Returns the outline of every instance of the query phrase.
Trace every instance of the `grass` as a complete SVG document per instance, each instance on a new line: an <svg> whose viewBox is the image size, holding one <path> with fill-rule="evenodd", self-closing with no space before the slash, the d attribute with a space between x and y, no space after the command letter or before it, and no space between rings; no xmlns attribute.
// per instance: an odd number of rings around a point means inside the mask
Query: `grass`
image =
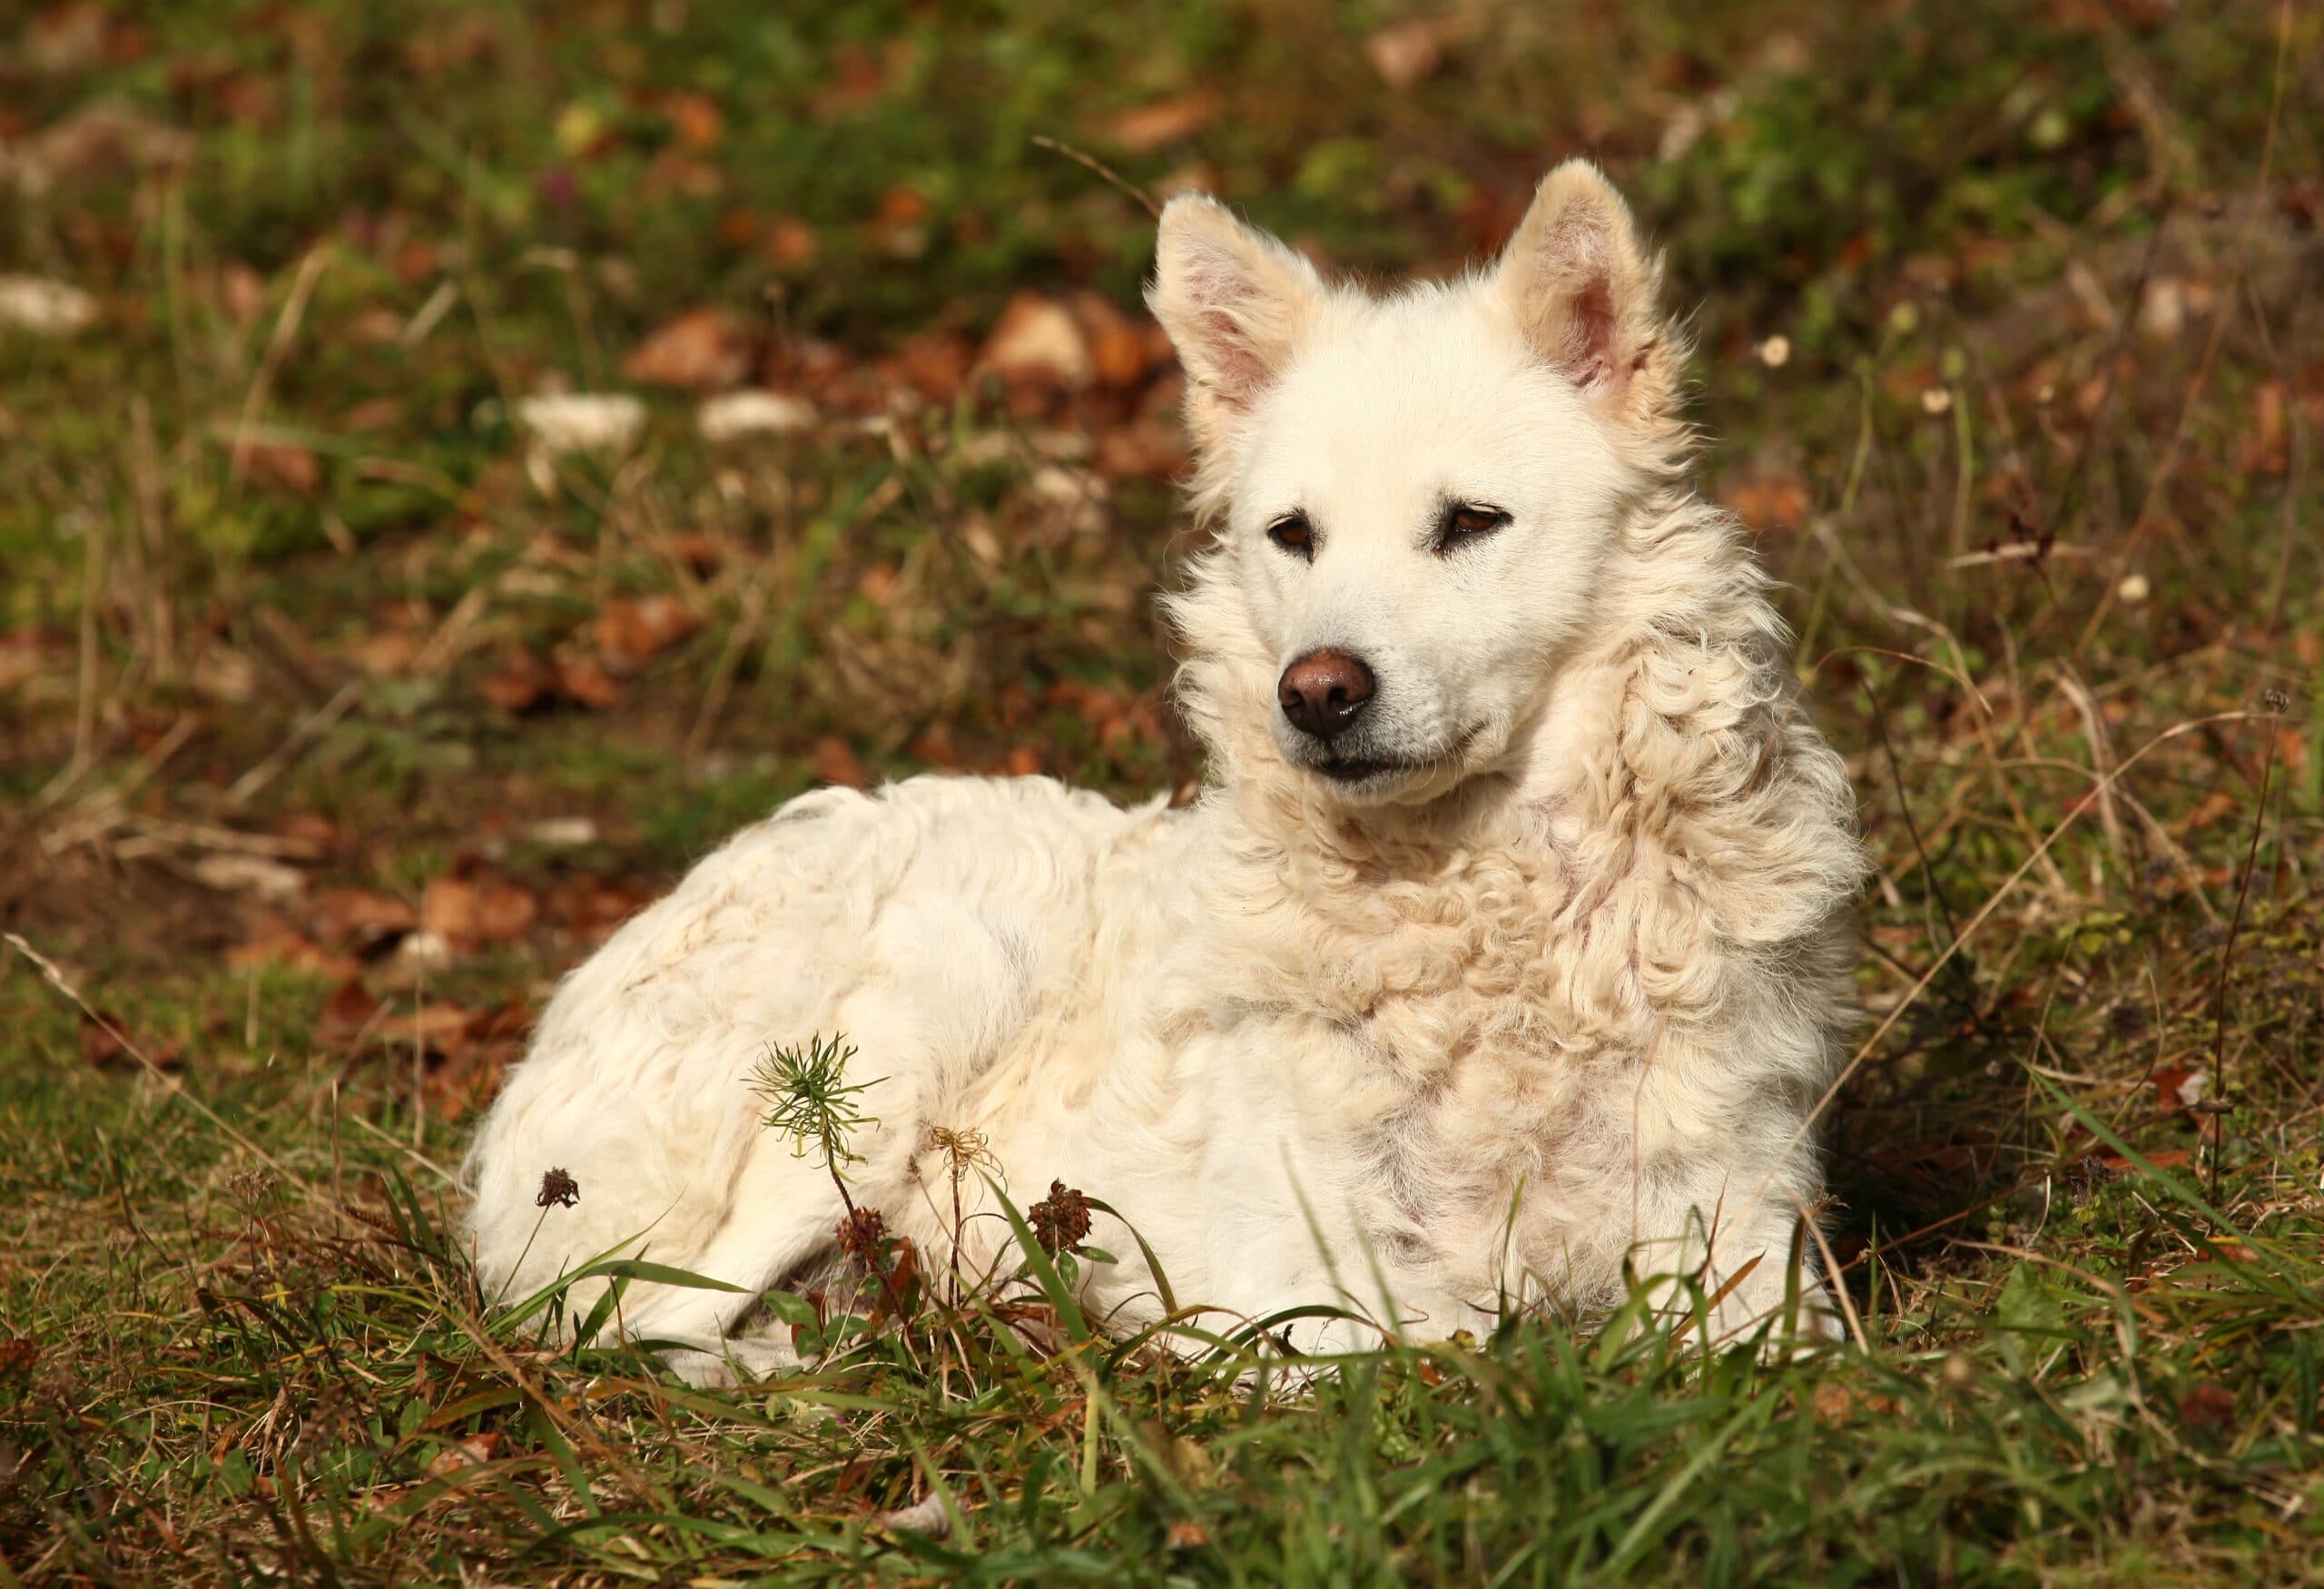
<svg viewBox="0 0 2324 1589"><path fill-rule="evenodd" d="M55 6L0 26L0 268L90 291L98 323L70 338L0 328L0 1583L1051 1580L2109 1584L2324 1581L2324 563L2316 522L2319 16L2307 5L1900 0L1884 7L1391 5L377 5ZM1315 1382L1268 1377L1233 1340L1191 1362L1090 1336L1047 1271L867 1334L805 1298L779 1301L837 1351L801 1380L695 1393L610 1345L547 1353L472 1287L442 1172L554 977L733 827L806 787L941 768L1054 772L1128 797L1193 782L1149 597L1183 548L1171 372L1142 338L1143 207L1035 135L1072 144L1147 190L1197 178L1344 267L1442 269L1492 243L1552 157L1593 151L1635 197L1695 318L1709 489L1745 516L1786 592L1808 699L1851 763L1878 873L1862 912L1864 1043L1831 1107L1832 1239L1855 1323L1846 1347L1771 1365L1583 1320L1515 1320L1491 1339L1382 1350ZM1068 308L1108 360L1083 384L972 372L1018 293ZM621 455L539 454L515 415L556 385L644 394L645 433ZM809 399L803 429L713 443L695 402L740 380ZM636 361L659 330L702 310L669 362Z"/></svg>

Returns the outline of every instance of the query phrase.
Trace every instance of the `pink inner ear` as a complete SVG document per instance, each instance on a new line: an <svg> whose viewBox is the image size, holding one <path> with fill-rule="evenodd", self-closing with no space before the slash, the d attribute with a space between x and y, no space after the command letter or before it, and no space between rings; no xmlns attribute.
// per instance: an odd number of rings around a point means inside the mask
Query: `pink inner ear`
<svg viewBox="0 0 2324 1589"><path fill-rule="evenodd" d="M1609 284L1601 275L1586 281L1565 301L1563 347L1559 361L1572 380L1586 390L1596 390L1617 375L1616 342L1618 321Z"/></svg>
<svg viewBox="0 0 2324 1589"><path fill-rule="evenodd" d="M1579 202L1556 216L1537 242L1538 291L1546 301L1536 326L1544 350L1568 377L1586 390L1597 390L1619 373L1619 320L1610 277L1613 242L1601 218Z"/></svg>
<svg viewBox="0 0 2324 1589"><path fill-rule="evenodd" d="M1199 322L1207 369L1202 378L1221 398L1238 407L1245 406L1265 381L1266 369L1246 339L1241 322L1230 311L1214 310L1201 315Z"/></svg>
<svg viewBox="0 0 2324 1589"><path fill-rule="evenodd" d="M1254 346L1244 319L1256 295L1249 278L1226 260L1215 260L1188 270L1185 284L1187 298L1202 307L1196 321L1200 361L1204 367L1192 372L1225 400L1238 408L1245 406L1267 380L1267 368Z"/></svg>

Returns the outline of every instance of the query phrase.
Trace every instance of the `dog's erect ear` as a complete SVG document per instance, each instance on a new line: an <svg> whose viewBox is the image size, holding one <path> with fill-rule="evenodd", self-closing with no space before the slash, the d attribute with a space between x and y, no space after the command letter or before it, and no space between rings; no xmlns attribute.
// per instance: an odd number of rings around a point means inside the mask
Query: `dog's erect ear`
<svg viewBox="0 0 2324 1589"><path fill-rule="evenodd" d="M1222 204L1204 194L1175 197L1164 209L1159 224L1157 272L1146 301L1175 344L1189 380L1187 415L1197 444L1206 449L1220 443L1278 375L1297 346L1326 293L1322 280L1304 258L1279 242L1238 222Z"/></svg>
<svg viewBox="0 0 2324 1589"><path fill-rule="evenodd" d="M1546 177L1502 256L1494 285L1536 351L1590 397L1621 418L1646 423L1663 414L1675 400L1680 360L1657 307L1659 262L1644 252L1626 202L1594 164L1577 157L1561 163Z"/></svg>

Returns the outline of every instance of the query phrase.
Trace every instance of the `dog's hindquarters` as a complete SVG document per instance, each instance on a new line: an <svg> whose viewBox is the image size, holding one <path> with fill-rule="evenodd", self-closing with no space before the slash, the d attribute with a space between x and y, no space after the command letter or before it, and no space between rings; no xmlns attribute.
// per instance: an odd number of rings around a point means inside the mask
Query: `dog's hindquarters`
<svg viewBox="0 0 2324 1589"><path fill-rule="evenodd" d="M831 1247L843 1205L822 1159L761 1124L766 1109L751 1075L773 1048L842 1041L855 1051L844 1071L865 1119L840 1167L859 1206L893 1206L902 1195L924 1128L1023 1022L1042 967L1082 928L1090 858L1133 818L1091 795L1073 796L1050 781L916 780L871 798L833 791L797 801L697 867L673 894L628 924L557 992L529 1054L483 1125L468 1160L473 1256L488 1300L516 1303L609 1252L674 1267L740 1288L733 1292L637 1282L624 1296L617 1326L625 1334L694 1348L673 1360L692 1377L715 1377L731 1333L769 1288ZM577 1202L543 1206L544 1175L557 1169L577 1182ZM587 1313L604 1283L572 1287L566 1320Z"/></svg>

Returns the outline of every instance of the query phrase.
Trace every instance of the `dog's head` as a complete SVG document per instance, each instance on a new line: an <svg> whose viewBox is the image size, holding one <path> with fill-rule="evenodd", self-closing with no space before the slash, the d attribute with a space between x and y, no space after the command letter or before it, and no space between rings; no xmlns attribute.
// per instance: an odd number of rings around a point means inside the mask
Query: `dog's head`
<svg viewBox="0 0 2324 1589"><path fill-rule="evenodd" d="M1196 643L1240 653L1236 702L1208 701L1209 712L1251 719L1262 712L1280 758L1354 804L1427 800L1504 759L1598 613L1627 509L1667 474L1681 443L1675 405L1681 359L1655 306L1657 274L1621 199L1593 166L1575 160L1551 173L1497 263L1450 286L1414 285L1384 297L1326 283L1304 258L1202 196L1179 197L1164 211L1150 305L1174 340L1188 376L1187 419L1200 456L1199 498L1216 521L1218 544L1178 615ZM1232 617L1197 607L1231 603Z"/></svg>

